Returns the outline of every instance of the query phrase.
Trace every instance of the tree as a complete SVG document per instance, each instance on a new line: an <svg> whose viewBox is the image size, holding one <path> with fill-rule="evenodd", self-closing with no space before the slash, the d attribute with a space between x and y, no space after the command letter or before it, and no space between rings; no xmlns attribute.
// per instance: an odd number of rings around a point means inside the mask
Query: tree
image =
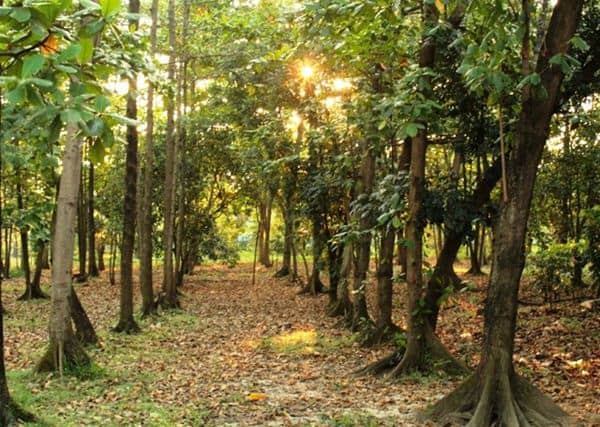
<svg viewBox="0 0 600 427"><path fill-rule="evenodd" d="M175 280L173 260L174 236L175 204L176 181L177 145L174 116L175 110L175 104L172 92L167 97L166 103L167 107L166 152L164 198L164 266L163 289L159 304L164 308L178 308L179 304ZM169 51L168 80L171 84L175 84L175 76L177 56L176 47L176 35L175 4L174 0L168 0L168 29Z"/></svg>
<svg viewBox="0 0 600 427"><path fill-rule="evenodd" d="M152 272L152 252L153 248L152 241L152 185L154 137L154 85L151 81L148 86L146 116L146 130L145 147L142 194L140 208L140 222L139 226L140 240L140 285L142 297L142 315L146 316L152 314L156 311L156 304L154 300L154 296ZM151 8L150 51L155 52L157 45L157 26L159 5L158 0L153 0Z"/></svg>
<svg viewBox="0 0 600 427"><path fill-rule="evenodd" d="M123 234L121 243L120 296L120 316L118 324L114 328L114 332L137 333L140 329L133 317L133 256L135 241L137 186L138 163L137 159L138 153L138 134L135 124L128 124L126 134L127 145L126 156L125 189L125 196L123 206ZM129 89L127 97L127 117L133 121L137 120L137 74L128 78ZM138 15L140 8L139 0L129 0L129 13ZM133 32L137 30L137 20L133 20L130 24Z"/></svg>
<svg viewBox="0 0 600 427"><path fill-rule="evenodd" d="M523 77L539 76L539 80L528 81L523 85L519 119L514 132L514 146L507 165L508 193L500 211L494 230L495 235L492 258L492 270L484 316L484 342L479 367L459 387L427 411L426 416L435 420L440 420L457 413L468 414L469 425L489 425L493 422L502 425L518 426L533 425L564 425L568 416L547 397L515 372L513 364L514 337L516 326L518 289L525 259L524 248L529 211L537 170L548 135L551 119L561 94L561 83L565 76L559 62L567 53L569 42L575 33L582 11L584 1L558 1L554 7L545 39L546 49L541 53L533 74L530 69L529 1L524 0L522 4L523 35L521 56ZM535 96L534 89L538 85L545 90L544 97Z"/></svg>

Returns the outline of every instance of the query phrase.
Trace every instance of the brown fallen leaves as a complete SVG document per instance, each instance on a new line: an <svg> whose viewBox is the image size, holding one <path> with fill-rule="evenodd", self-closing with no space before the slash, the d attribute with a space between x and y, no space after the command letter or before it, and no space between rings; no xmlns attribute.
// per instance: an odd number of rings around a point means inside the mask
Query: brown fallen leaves
<svg viewBox="0 0 600 427"><path fill-rule="evenodd" d="M284 279L272 279L273 271L259 270L257 285L251 287L251 268L246 264L233 269L218 265L202 266L187 280L182 292L183 311L140 322L143 334L134 336L116 335L108 332L117 318L118 287L111 287L105 277L93 281L87 286L76 288L102 340L102 349L89 351L104 373L85 381L35 376L29 373L46 343L49 302L16 303L22 284L16 279L4 283L4 299L6 310L6 359L13 386L37 397L32 403L34 412L60 425L320 425L413 425L413 412L436 400L452 389L460 379L414 376L393 385L379 378L353 378L350 372L392 351L390 346L373 349L361 349L349 333L340 327L338 320L326 316L327 297L300 296ZM547 312L543 306L521 308L515 358L518 369L584 423L591 425L600 415L600 335L600 321L597 314L581 308L576 304L560 304L554 312ZM471 291L459 294L448 302L442 312L439 329L441 338L453 352L472 366L477 362L481 336L481 304L486 292ZM404 285L396 284L394 318L399 325L403 325ZM485 285L485 278L468 277L480 291ZM370 285L368 297L372 308L374 301L374 288Z"/></svg>

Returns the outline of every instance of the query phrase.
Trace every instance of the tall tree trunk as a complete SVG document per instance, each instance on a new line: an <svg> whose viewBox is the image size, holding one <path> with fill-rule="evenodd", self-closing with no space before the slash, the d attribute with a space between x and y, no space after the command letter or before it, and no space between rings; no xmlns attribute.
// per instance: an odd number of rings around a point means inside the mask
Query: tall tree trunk
<svg viewBox="0 0 600 427"><path fill-rule="evenodd" d="M465 369L457 360L452 357L436 336L426 320L426 313L422 304L425 293L425 287L422 268L423 260L423 202L425 190L425 173L427 138L426 123L422 123L423 127L412 140L409 180L408 209L408 219L406 227L406 237L410 244L407 249L407 292L408 296L407 313L407 334L406 347L402 359L393 369L389 376L398 376L416 370L426 370L430 368L432 360L444 360L444 369L451 371L460 371ZM419 54L419 67L424 68L430 68L434 65L435 53L435 41L429 36L425 34ZM424 19L424 34L438 22L438 11L435 5L425 5Z"/></svg>
<svg viewBox="0 0 600 427"><path fill-rule="evenodd" d="M164 204L164 260L163 289L160 298L160 304L164 309L178 308L179 304L175 282L173 261L174 229L175 197L176 182L177 142L174 118L175 107L172 93L166 96L167 115L166 138L165 187ZM171 85L175 85L175 70L177 58L176 41L175 0L168 0L168 30L169 52L168 79Z"/></svg>
<svg viewBox="0 0 600 427"><path fill-rule="evenodd" d="M570 421L565 413L540 391L516 373L513 364L514 340L517 315L519 285L525 261L525 240L530 207L537 170L548 135L552 115L559 97L561 83L564 77L559 67L550 65L548 60L558 54L565 54L580 18L584 0L558 0L554 8L546 38L545 47L538 61L537 69L547 96L543 99L532 97L528 87L524 88L519 121L516 127L514 145L508 164L507 173L508 188L507 201L502 206L494 228L494 236L492 269L484 313L484 336L481 361L475 373L468 378L454 391L430 408L425 414L426 418L446 422L454 414L469 415L469 425L475 426L500 425L506 426L555 425L569 425ZM529 74L528 61L530 51L529 42L529 0L523 0L525 27L523 39L523 75Z"/></svg>
<svg viewBox="0 0 600 427"><path fill-rule="evenodd" d="M279 278L289 276L292 270L292 250L294 234L294 222L290 198L284 195L285 199L281 205L281 212L284 222L284 242L282 262L281 268L276 272L275 277Z"/></svg>
<svg viewBox="0 0 600 427"><path fill-rule="evenodd" d="M96 260L96 242L95 235L96 233L94 217L94 165L90 161L88 175L88 198L87 211L88 215L87 219L88 233L88 248L89 252L88 257L88 271L91 277L99 277L99 272Z"/></svg>
<svg viewBox="0 0 600 427"><path fill-rule="evenodd" d="M388 228L382 232L377 270L377 292L375 324L374 330L368 334L367 338L362 344L366 346L377 345L385 341L392 339L396 333L401 330L392 321L393 278L394 247L396 231L390 224Z"/></svg>
<svg viewBox="0 0 600 427"><path fill-rule="evenodd" d="M100 272L105 270L106 269L105 265L105 261L104 258L106 246L103 238L99 245L98 250L98 269Z"/></svg>
<svg viewBox="0 0 600 427"><path fill-rule="evenodd" d="M138 333L140 329L133 316L133 257L135 242L137 184L138 160L137 162L138 136L136 126L128 124L126 132L127 147L126 152L126 164L124 187L123 221L121 249L120 282L120 310L119 323L114 327L113 332ZM129 78L129 88L127 97L126 114L129 119L137 121L137 75ZM139 0L129 0L129 13L138 15L140 8ZM137 29L137 20L132 20L129 25L134 33Z"/></svg>
<svg viewBox="0 0 600 427"><path fill-rule="evenodd" d="M355 214L359 227L359 236L355 246L356 251L352 289L353 317L351 329L356 330L360 329L367 330L370 319L367 309L366 298L367 276L369 270L371 242L372 238L370 230L373 225L373 218L371 213L362 212ZM364 197L367 201L373 190L375 174L375 156L373 152L373 147L370 146L372 141L364 138L361 144L362 161L360 169L360 177L357 183L357 199Z"/></svg>
<svg viewBox="0 0 600 427"><path fill-rule="evenodd" d="M19 232L21 241L21 267L23 271L25 283L25 293L18 299L25 300L33 299L32 292L30 267L28 233L27 225L23 225L19 228ZM23 214L25 210L22 191L21 176L18 171L16 175L17 179L17 183L16 187L17 191L17 207L21 215Z"/></svg>
<svg viewBox="0 0 600 427"><path fill-rule="evenodd" d="M49 347L36 368L39 372L58 370L62 375L63 369L73 366L82 366L90 364L90 360L80 342L76 339L72 327L69 302L71 292L74 234L73 228L77 211L77 200L79 191L81 164L81 141L76 123L69 122L67 126L66 145L63 160L63 169L57 205L56 235L53 244L52 289L52 300L49 327Z"/></svg>
<svg viewBox="0 0 600 427"><path fill-rule="evenodd" d="M259 224L260 229L259 252L258 259L259 257L259 263L266 267L271 267L272 263L270 253L270 234L272 210L272 198L269 193L264 200L260 204L259 211L260 215Z"/></svg>
<svg viewBox="0 0 600 427"><path fill-rule="evenodd" d="M87 216L84 186L83 169L80 173L79 193L77 209L78 240L79 272L77 276L77 282L81 283L87 281L86 263L87 255L87 226L86 222Z"/></svg>
<svg viewBox="0 0 600 427"><path fill-rule="evenodd" d="M12 227L10 226L5 230L4 241L5 251L4 256L5 254L4 267L4 272L3 276L6 280L10 278L11 255L12 245Z"/></svg>
<svg viewBox="0 0 600 427"><path fill-rule="evenodd" d="M343 249L341 263L339 271L338 287L337 292L337 299L335 304L330 306L328 313L328 315L334 317L339 316L343 316L346 324L350 327L353 317L352 313L353 307L350 297L349 281L352 275L353 263L353 242L345 242Z"/></svg>
<svg viewBox="0 0 600 427"><path fill-rule="evenodd" d="M144 167L143 186L141 210L140 237L140 284L142 299L142 315L147 316L156 312L156 304L154 300L154 296L152 272L152 254L153 250L152 239L152 191L153 155L154 107L154 86L151 82L148 87L147 99L146 120L145 163ZM152 0L151 13L152 20L150 36L151 53L155 52L157 45L157 26L159 5L158 0Z"/></svg>

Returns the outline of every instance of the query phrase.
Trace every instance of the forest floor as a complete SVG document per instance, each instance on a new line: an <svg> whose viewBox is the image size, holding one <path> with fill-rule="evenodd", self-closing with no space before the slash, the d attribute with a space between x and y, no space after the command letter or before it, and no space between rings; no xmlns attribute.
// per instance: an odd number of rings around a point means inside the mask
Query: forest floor
<svg viewBox="0 0 600 427"><path fill-rule="evenodd" d="M415 375L395 383L373 377L355 378L350 373L393 350L391 346L363 349L337 319L326 316L327 297L297 295L297 289L282 279L273 279L271 270L260 270L256 286L251 286L251 265L244 264L231 269L220 265L203 266L187 279L182 291L182 310L139 321L143 333L132 336L110 333L118 316L118 286L111 286L105 276L75 287L101 339L102 347L88 350L96 365L79 373L79 378L38 375L31 373L46 344L49 301L17 302L23 286L19 278L4 282L6 358L11 393L18 402L41 418L37 425L73 426L88 425L117 426L127 425L172 426L414 426L414 413L453 389L461 378ZM584 425L600 425L600 316L573 303L561 303L551 310L548 306L524 306L520 310L515 359L517 368ZM485 294L481 290L486 278L465 277L474 285L470 291L459 293L445 305L440 324L441 339L462 359L474 367L480 345L482 317L480 307ZM403 285L397 284L395 302L395 321L403 325Z"/></svg>

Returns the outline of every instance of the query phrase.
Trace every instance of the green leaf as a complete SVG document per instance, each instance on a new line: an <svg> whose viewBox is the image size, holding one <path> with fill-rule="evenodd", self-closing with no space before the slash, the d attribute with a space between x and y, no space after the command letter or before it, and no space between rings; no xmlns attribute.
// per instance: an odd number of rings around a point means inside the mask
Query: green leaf
<svg viewBox="0 0 600 427"><path fill-rule="evenodd" d="M110 105L111 104L109 99L105 96L101 95L95 97L94 104L94 110L97 112L101 113L105 111Z"/></svg>
<svg viewBox="0 0 600 427"><path fill-rule="evenodd" d="M81 121L82 120L81 113L79 110L71 109L66 109L68 110L64 110L61 114L61 118L64 123L76 123Z"/></svg>
<svg viewBox="0 0 600 427"><path fill-rule="evenodd" d="M574 48L584 52L588 51L590 48L589 44L579 36L575 36L571 39L571 43Z"/></svg>
<svg viewBox="0 0 600 427"><path fill-rule="evenodd" d="M11 12L9 16L15 20L21 23L27 22L31 17L31 12L28 8L18 7L14 7Z"/></svg>
<svg viewBox="0 0 600 427"><path fill-rule="evenodd" d="M21 85L18 85L17 87L10 91L6 93L6 97L7 101L11 104L17 104L23 101L26 95L26 91L25 86Z"/></svg>
<svg viewBox="0 0 600 427"><path fill-rule="evenodd" d="M94 51L93 41L91 38L81 37L79 44L81 49L78 55L78 59L81 64L85 64L90 62L93 57L93 49Z"/></svg>
<svg viewBox="0 0 600 427"><path fill-rule="evenodd" d="M105 18L109 18L117 14L121 6L121 0L100 0L99 3L101 7L101 13Z"/></svg>
<svg viewBox="0 0 600 427"><path fill-rule="evenodd" d="M44 79L36 78L28 78L30 79L26 79L21 83L26 84L32 84L41 87L48 88L53 86L54 84L52 81Z"/></svg>
<svg viewBox="0 0 600 427"><path fill-rule="evenodd" d="M100 5L97 3L91 0L79 0L81 7L82 5L85 9L94 10L100 10Z"/></svg>
<svg viewBox="0 0 600 427"><path fill-rule="evenodd" d="M379 131L383 130L386 126L387 124L386 120L382 120L378 125L378 129Z"/></svg>
<svg viewBox="0 0 600 427"><path fill-rule="evenodd" d="M392 225L395 229L399 229L402 225L402 223L399 217L398 216L394 216L392 220Z"/></svg>
<svg viewBox="0 0 600 427"><path fill-rule="evenodd" d="M101 139L97 139L94 143L90 148L89 153L89 158L94 164L98 164L103 162L106 152L106 148L103 143Z"/></svg>
<svg viewBox="0 0 600 427"><path fill-rule="evenodd" d="M23 79L29 78L38 72L42 69L45 62L45 58L40 54L35 54L28 57L24 60L21 75Z"/></svg>
<svg viewBox="0 0 600 427"><path fill-rule="evenodd" d="M405 129L406 134L410 137L414 137L417 135L419 127L418 126L416 123L409 123L406 127L406 131Z"/></svg>
<svg viewBox="0 0 600 427"><path fill-rule="evenodd" d="M64 61L69 61L76 58L79 54L81 50L81 46L77 43L73 43L68 46L63 50L62 50L58 56L57 60L61 62Z"/></svg>

